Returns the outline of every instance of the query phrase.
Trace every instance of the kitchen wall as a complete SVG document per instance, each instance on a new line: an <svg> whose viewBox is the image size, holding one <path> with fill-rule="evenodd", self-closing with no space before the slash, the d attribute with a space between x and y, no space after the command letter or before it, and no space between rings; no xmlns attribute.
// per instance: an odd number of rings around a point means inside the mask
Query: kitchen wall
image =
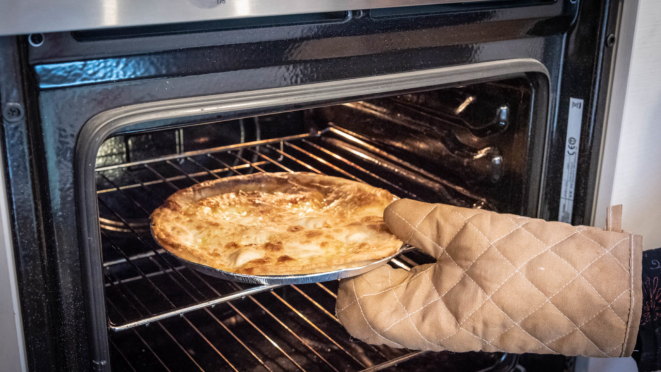
<svg viewBox="0 0 661 372"><path fill-rule="evenodd" d="M643 235L645 249L661 248L661 0L639 0L637 12L633 16L627 13L635 2L625 1L617 55L610 110L607 126L600 183L594 220L594 225L603 227L605 219L605 209L608 204L623 204L623 229Z"/></svg>
<svg viewBox="0 0 661 372"><path fill-rule="evenodd" d="M661 0L622 0L623 14L618 35L618 46L613 74L613 82L603 150L599 185L593 222L595 226L604 227L605 210L608 205L623 204L623 229L644 236L644 249L661 248ZM632 358L616 359L580 358L577 364L577 371L601 372L606 371L633 372L638 370Z"/></svg>

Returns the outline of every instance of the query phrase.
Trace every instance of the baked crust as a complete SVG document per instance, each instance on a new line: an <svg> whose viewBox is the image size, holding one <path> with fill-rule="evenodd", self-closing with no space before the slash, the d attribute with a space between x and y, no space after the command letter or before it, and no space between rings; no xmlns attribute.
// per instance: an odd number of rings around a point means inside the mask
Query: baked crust
<svg viewBox="0 0 661 372"><path fill-rule="evenodd" d="M302 172L298 173L263 173L225 178L201 183L172 194L151 216L151 227L153 236L163 248L183 259L230 272L253 275L299 274L323 272L360 265L392 255L401 247L402 242L389 232L383 220L383 210L397 198L385 190L341 178Z"/></svg>

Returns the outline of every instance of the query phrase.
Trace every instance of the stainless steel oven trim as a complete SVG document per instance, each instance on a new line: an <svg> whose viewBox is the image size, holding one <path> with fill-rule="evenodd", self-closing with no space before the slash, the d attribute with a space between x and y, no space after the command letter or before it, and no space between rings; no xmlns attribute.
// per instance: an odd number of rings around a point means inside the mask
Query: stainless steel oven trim
<svg viewBox="0 0 661 372"><path fill-rule="evenodd" d="M19 292L17 282L17 276L9 206L7 199L5 172L0 172L0 243L2 247L0 251L0 298L4 299L0 305L0 333L2 337L0 341L0 364L5 370L18 371L27 371L27 362L23 332L23 323L20 309ZM4 156L0 155L0 164L4 164Z"/></svg>
<svg viewBox="0 0 661 372"><path fill-rule="evenodd" d="M391 92L403 92L425 88L440 87L452 84L475 83L494 79L525 75L542 79L550 87L549 73L543 64L533 59L512 59L369 77L287 87L152 102L116 108L97 114L85 123L78 136L75 153L75 177L77 209L77 218L80 228L81 262L89 323L88 327L92 364L97 370L109 370L109 352L102 269L96 188L94 175L97 152L104 140L114 132L137 124L169 118L190 117L211 114L233 113L253 116L259 110L266 112L287 111L304 107L318 106ZM548 115L550 104L550 94L546 98L546 107L536 108L544 111L539 113L548 126Z"/></svg>
<svg viewBox="0 0 661 372"><path fill-rule="evenodd" d="M366 9L438 4L463 3L485 0L409 0L404 2L396 0L210 0L185 0L164 2L160 0L95 0L82 2L67 0L10 0L3 3L0 13L0 35L11 35L117 27L216 20L296 14L342 11Z"/></svg>

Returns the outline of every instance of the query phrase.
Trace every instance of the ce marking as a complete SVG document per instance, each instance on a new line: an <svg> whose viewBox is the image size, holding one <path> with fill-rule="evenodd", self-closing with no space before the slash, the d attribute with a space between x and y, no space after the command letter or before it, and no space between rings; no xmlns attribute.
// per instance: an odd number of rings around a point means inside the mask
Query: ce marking
<svg viewBox="0 0 661 372"><path fill-rule="evenodd" d="M570 155L575 155L576 153L576 142L577 142L576 138L572 137L571 136L568 140L568 144L567 147L568 149L567 154Z"/></svg>

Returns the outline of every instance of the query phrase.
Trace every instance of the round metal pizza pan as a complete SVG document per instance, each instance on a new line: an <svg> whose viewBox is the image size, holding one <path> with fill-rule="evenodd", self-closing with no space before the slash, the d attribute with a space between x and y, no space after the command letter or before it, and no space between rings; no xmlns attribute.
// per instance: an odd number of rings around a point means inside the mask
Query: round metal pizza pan
<svg viewBox="0 0 661 372"><path fill-rule="evenodd" d="M165 250L166 253L179 260L186 266L191 269L207 275L225 280L253 284L272 285L304 284L329 281L353 277L363 274L386 264L392 259L405 252L415 249L414 247L407 245L403 245L398 252L390 256L357 267L341 269L327 272L304 274L282 275L250 275L234 273L221 270L205 265L189 261L181 258Z"/></svg>

